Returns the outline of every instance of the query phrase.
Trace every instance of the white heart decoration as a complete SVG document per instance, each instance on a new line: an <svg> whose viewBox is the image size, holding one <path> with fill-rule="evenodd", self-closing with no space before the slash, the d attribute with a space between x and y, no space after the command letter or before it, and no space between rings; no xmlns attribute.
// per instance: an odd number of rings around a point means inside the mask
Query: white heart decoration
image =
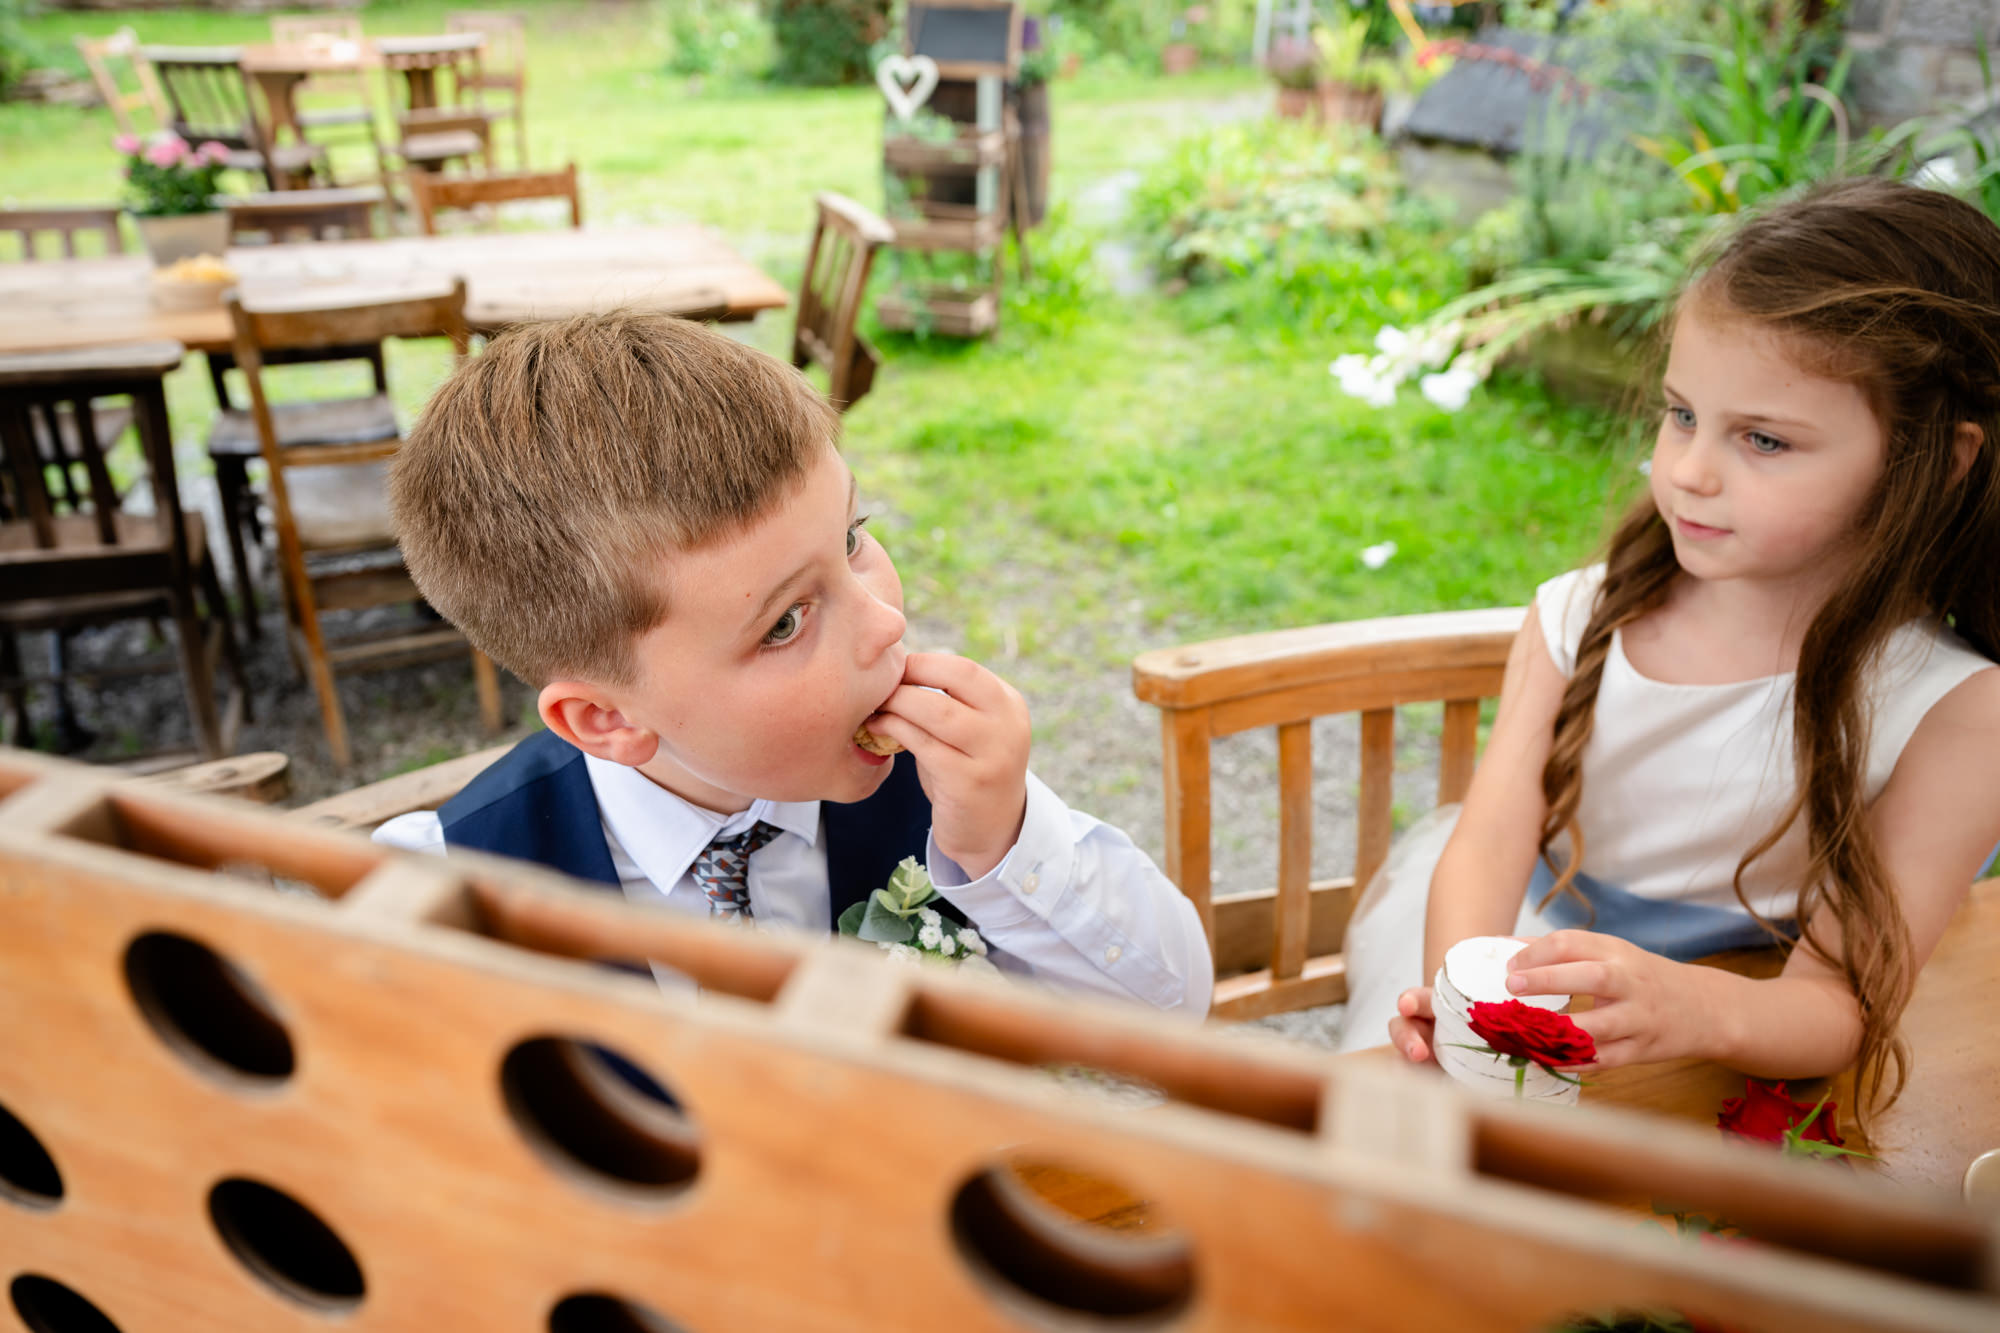
<svg viewBox="0 0 2000 1333"><path fill-rule="evenodd" d="M939 75L937 64L931 57L923 55L911 57L894 54L882 58L875 70L876 81L891 109L899 121L908 122L927 101L937 86Z"/></svg>

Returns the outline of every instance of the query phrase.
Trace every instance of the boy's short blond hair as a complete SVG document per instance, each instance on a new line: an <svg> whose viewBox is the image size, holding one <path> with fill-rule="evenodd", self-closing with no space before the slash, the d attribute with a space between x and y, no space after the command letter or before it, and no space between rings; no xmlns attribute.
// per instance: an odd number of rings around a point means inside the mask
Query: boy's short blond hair
<svg viewBox="0 0 2000 1333"><path fill-rule="evenodd" d="M793 368L701 325L672 317L620 312L522 326L498 337L438 389L391 466L388 495L405 562L423 596L485 653L534 686L569 677L628 685L634 676L634 638L660 624L669 611L662 572L667 559L749 524L800 483L819 451L838 441L838 416Z"/></svg>

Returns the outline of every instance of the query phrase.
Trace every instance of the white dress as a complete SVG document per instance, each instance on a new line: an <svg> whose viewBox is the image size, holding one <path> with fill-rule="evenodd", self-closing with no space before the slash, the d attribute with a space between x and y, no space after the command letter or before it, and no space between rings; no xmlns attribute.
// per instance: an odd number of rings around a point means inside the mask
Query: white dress
<svg viewBox="0 0 2000 1333"><path fill-rule="evenodd" d="M1552 878L1542 865L1524 892L1515 934L1538 935L1559 927L1584 926L1620 935L1668 957L1690 958L1768 938L1739 904L1731 882L1744 852L1776 824L1793 794L1792 673L1715 685L1670 684L1642 677L1625 657L1621 634L1615 634L1600 682L1592 735L1582 758L1583 787L1577 815L1586 850L1578 881L1596 914L1564 897L1535 912ZM1382 1045L1400 991L1419 984L1429 881L1456 818L1457 807L1444 807L1407 832L1363 897L1346 937L1350 997L1342 1049ZM1930 708L1973 673L1993 665L1939 621L1906 624L1892 635L1866 681L1872 722L1864 786L1871 802L1886 784L1906 744ZM1605 571L1598 565L1553 578L1537 590L1535 607L1553 662L1567 678ZM1780 922L1793 918L1807 852L1802 819L1744 873L1744 894L1762 915Z"/></svg>

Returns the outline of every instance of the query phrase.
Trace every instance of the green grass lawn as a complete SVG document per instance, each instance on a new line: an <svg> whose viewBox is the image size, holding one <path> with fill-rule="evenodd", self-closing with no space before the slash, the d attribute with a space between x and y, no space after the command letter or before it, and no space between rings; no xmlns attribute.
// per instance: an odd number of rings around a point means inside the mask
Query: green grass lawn
<svg viewBox="0 0 2000 1333"><path fill-rule="evenodd" d="M1356 301L1348 314L1296 327L1276 318L1218 318L1195 296L1114 295L1096 259L1118 228L1064 211L1036 239L1037 279L1012 293L1000 336L978 345L884 337L887 369L848 421L848 450L921 610L965 627L965 649L984 654L1003 642L1025 655L1080 630L1096 668L1131 655L1130 637L1100 632L1109 599L1140 606L1155 632L1190 638L1337 618L1523 601L1538 581L1584 556L1601 528L1607 485L1630 470L1603 415L1557 401L1531 382L1501 379L1453 415L1409 392L1387 411L1342 398L1326 367L1335 354L1367 347L1382 301ZM531 13L529 125L535 159L581 163L587 218L602 221L689 217L715 227L785 283L796 281L815 191L835 188L879 206L880 101L871 89L812 91L668 75L666 26L656 6L541 3ZM1061 204L1164 155L1176 135L1269 94L1255 74L1224 70L1178 79L1085 76L1054 88L1054 198ZM0 105L0 194L13 201L109 199L119 186L108 112ZM263 17L165 11L39 16L27 28L57 56L73 35L133 23L147 42L255 41L266 29ZM186 368L172 387L176 428L195 467L212 404L204 376ZM437 348L400 349L393 371L406 406L416 408L445 365ZM370 32L437 31L445 8L416 2L365 10ZM1391 302L1417 313L1447 296L1411 281ZM783 348L789 319L767 314L750 335L771 350ZM1365 569L1360 549L1389 540L1399 551L1383 569Z"/></svg>

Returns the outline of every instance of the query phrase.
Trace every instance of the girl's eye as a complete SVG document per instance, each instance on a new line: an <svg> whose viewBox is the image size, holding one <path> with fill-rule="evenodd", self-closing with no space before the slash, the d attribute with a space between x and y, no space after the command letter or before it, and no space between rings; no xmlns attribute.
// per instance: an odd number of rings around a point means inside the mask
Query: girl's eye
<svg viewBox="0 0 2000 1333"><path fill-rule="evenodd" d="M1764 433L1752 431L1748 436L1748 442L1755 453L1764 456L1776 455L1786 450L1789 446L1784 442Z"/></svg>
<svg viewBox="0 0 2000 1333"><path fill-rule="evenodd" d="M1675 426L1683 430L1692 430L1695 426L1695 418L1692 410L1681 406L1669 406L1668 411L1668 416Z"/></svg>
<svg viewBox="0 0 2000 1333"><path fill-rule="evenodd" d="M851 558L860 550L862 531L868 521L868 515L862 515L853 520L848 527L846 538L846 555Z"/></svg>
<svg viewBox="0 0 2000 1333"><path fill-rule="evenodd" d="M787 609L767 633L763 641L764 646L781 646L795 638L803 627L805 604L799 603Z"/></svg>

